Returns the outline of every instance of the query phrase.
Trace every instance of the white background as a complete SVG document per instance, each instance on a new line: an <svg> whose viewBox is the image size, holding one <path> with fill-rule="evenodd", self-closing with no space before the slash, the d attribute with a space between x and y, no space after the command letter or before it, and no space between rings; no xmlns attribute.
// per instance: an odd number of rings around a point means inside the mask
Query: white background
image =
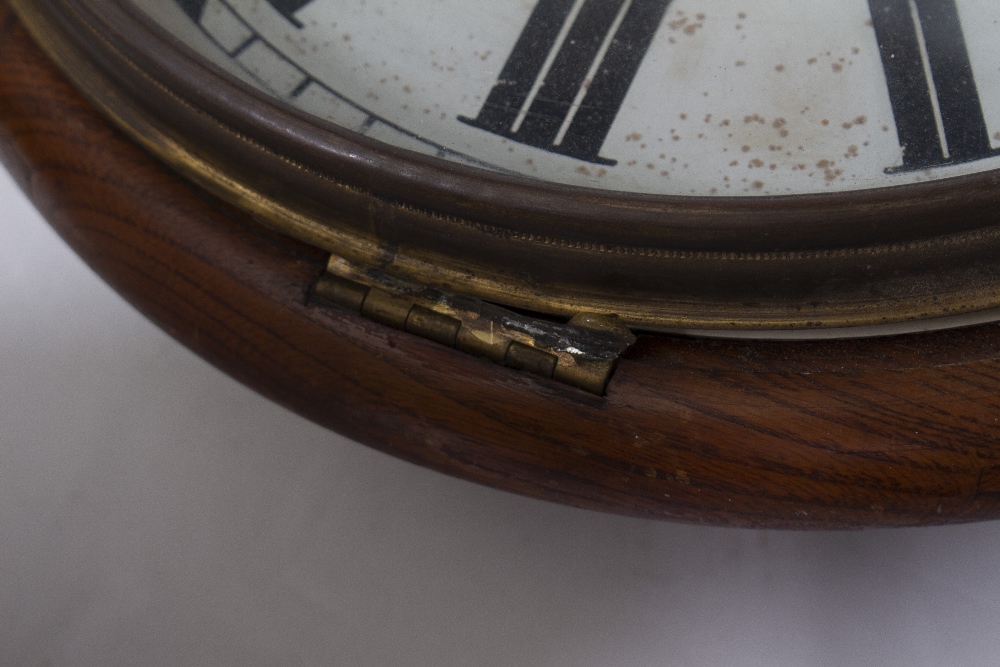
<svg viewBox="0 0 1000 667"><path fill-rule="evenodd" d="M1000 652L1000 524L983 524L949 528L814 533L713 529L648 522L571 509L486 489L405 464L317 428L231 381L153 327L98 280L45 225L4 173L0 172L0 665L341 665L353 667L670 666L996 666Z"/></svg>

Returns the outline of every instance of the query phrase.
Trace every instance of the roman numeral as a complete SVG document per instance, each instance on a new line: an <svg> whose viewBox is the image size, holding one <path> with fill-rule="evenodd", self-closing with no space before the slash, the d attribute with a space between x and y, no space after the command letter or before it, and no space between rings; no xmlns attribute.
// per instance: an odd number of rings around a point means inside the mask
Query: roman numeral
<svg viewBox="0 0 1000 667"><path fill-rule="evenodd" d="M612 165L615 161L600 157L599 153L643 59L671 0L539 0L478 115L474 118L459 117L462 122L521 143L589 162Z"/></svg>
<svg viewBox="0 0 1000 667"><path fill-rule="evenodd" d="M268 3L294 25L300 29L303 24L293 15L298 11L313 0L267 0Z"/></svg>
<svg viewBox="0 0 1000 667"><path fill-rule="evenodd" d="M303 7L313 0L266 0L272 7L297 27L302 28L302 23L295 18L294 14ZM175 0L182 10L195 22L199 22L208 0Z"/></svg>
<svg viewBox="0 0 1000 667"><path fill-rule="evenodd" d="M177 3L182 10L195 22L199 22L205 5L207 0L176 0Z"/></svg>
<svg viewBox="0 0 1000 667"><path fill-rule="evenodd" d="M998 153L991 145L955 0L869 0L872 20L879 47L900 145L903 150L903 164L886 170L890 172L917 170L983 159Z"/></svg>

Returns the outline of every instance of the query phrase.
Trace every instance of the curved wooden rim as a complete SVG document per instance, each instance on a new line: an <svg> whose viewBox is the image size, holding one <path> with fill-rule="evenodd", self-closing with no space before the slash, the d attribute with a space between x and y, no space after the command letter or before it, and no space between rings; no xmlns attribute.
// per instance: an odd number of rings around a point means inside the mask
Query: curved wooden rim
<svg viewBox="0 0 1000 667"><path fill-rule="evenodd" d="M478 482L550 500L631 515L727 525L825 528L958 522L1000 517L1000 327L992 325L932 334L868 340L797 343L686 340L645 335L621 363L604 399L487 363L342 311L305 305L306 290L323 269L323 254L265 229L196 190L136 148L75 92L43 57L0 2L0 157L57 230L101 275L166 330L236 378L314 420L399 457Z"/></svg>

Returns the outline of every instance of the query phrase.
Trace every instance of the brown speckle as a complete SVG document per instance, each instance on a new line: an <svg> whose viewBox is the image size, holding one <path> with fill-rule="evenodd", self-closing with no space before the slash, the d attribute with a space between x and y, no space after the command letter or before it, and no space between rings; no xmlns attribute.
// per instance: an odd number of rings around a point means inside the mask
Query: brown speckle
<svg viewBox="0 0 1000 667"><path fill-rule="evenodd" d="M831 66L833 72L838 73L842 71L843 69L843 65L839 63L833 63Z"/></svg>
<svg viewBox="0 0 1000 667"><path fill-rule="evenodd" d="M758 158L756 158L748 162L748 168L759 168L764 166L764 162Z"/></svg>
<svg viewBox="0 0 1000 667"><path fill-rule="evenodd" d="M746 62L742 60L739 60L735 62L735 66L737 67L741 67L746 65Z"/></svg>
<svg viewBox="0 0 1000 667"><path fill-rule="evenodd" d="M762 189L764 186L764 182L757 180L759 181L754 181L751 186L755 189Z"/></svg>
<svg viewBox="0 0 1000 667"><path fill-rule="evenodd" d="M576 172L586 176L592 175L589 169L585 166L581 165L581 166L577 167Z"/></svg>
<svg viewBox="0 0 1000 667"><path fill-rule="evenodd" d="M636 132L628 134L625 138L626 142L633 141L639 141L642 139L642 135Z"/></svg>
<svg viewBox="0 0 1000 667"><path fill-rule="evenodd" d="M743 145L741 150L745 153L749 152L751 149L749 145Z"/></svg>
<svg viewBox="0 0 1000 667"><path fill-rule="evenodd" d="M783 64L779 64L775 66L775 71L779 72L779 73L784 71L785 70L785 66Z"/></svg>

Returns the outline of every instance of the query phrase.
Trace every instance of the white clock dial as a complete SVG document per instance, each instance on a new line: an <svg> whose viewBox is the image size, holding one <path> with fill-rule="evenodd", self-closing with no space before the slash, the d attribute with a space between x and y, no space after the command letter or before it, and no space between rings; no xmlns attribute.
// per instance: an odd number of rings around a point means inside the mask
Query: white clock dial
<svg viewBox="0 0 1000 667"><path fill-rule="evenodd" d="M549 181L626 192L700 196L805 194L894 186L1000 168L1000 51L992 47L1000 33L1000 4L986 0L848 0L832 3L761 0L546 0L504 3L462 0L345 2L334 0L134 0L190 45L298 108L384 142L451 160Z"/></svg>

